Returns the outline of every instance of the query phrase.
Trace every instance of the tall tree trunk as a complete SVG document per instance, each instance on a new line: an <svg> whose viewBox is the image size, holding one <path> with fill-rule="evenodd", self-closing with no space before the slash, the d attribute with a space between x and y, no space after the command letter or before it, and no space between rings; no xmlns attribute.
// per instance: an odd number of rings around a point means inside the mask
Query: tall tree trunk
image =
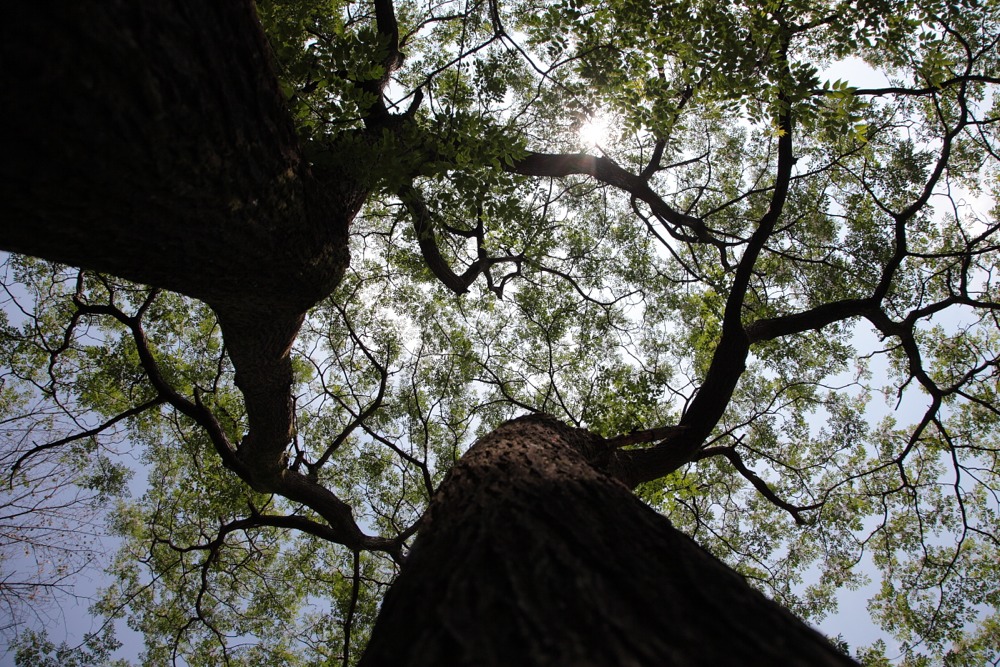
<svg viewBox="0 0 1000 667"><path fill-rule="evenodd" d="M599 459L600 439L585 431L572 429L552 419L538 416L510 421L477 443L458 463L437 494L400 576L388 593L361 665L367 667L529 666L718 666L722 665L815 666L856 664L793 615L749 586L742 578L671 526L669 521L636 499L625 486L590 463Z"/></svg>

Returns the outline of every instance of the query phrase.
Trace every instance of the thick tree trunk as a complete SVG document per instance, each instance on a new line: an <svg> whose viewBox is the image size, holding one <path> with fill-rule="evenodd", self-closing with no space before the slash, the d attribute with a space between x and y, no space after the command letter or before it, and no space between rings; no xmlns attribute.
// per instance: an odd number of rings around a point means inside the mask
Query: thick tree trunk
<svg viewBox="0 0 1000 667"><path fill-rule="evenodd" d="M456 466L439 490L400 576L387 595L362 663L363 667L533 666L717 666L732 665L789 666L854 665L852 660L835 650L823 637L751 587L743 579L671 526L669 521L640 502L622 484L590 465L598 449L597 437L543 416L510 421L476 444Z"/></svg>

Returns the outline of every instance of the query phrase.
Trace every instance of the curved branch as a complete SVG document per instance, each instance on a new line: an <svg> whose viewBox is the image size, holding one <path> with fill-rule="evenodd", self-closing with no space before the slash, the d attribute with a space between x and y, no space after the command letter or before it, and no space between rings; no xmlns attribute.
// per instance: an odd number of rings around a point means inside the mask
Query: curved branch
<svg viewBox="0 0 1000 667"><path fill-rule="evenodd" d="M164 378L152 352L139 315L130 317L113 305L90 305L78 302L78 307L84 313L110 315L129 328L133 336L142 367L160 396L183 414L193 420L207 432L224 465L252 487L262 493L276 493L294 502L298 502L317 512L331 526L325 538L355 549L371 549L392 553L400 549L393 540L365 535L355 521L350 506L329 490L310 478L285 466L285 447L288 441L260 437L260 432L254 433L253 421L274 408L269 405L276 400L266 382L275 376L272 368L266 377L252 377L255 382L265 387L256 394L244 389L251 430L238 449L234 447L216 418L196 393L194 402L179 394ZM291 376L289 367L285 392L277 397L278 402L289 402ZM289 422L276 425L280 428L289 428ZM257 384L249 382L249 386L256 388ZM237 383L241 379L237 369ZM273 430L275 426L264 426Z"/></svg>
<svg viewBox="0 0 1000 667"><path fill-rule="evenodd" d="M235 456L236 451L222 427L210 410L202 404L197 396L194 402L181 395L166 381L152 352L141 319L144 309L155 297L157 290L152 290L143 307L135 316L129 316L113 304L101 305L88 304L82 301L80 297L73 297L80 314L101 315L110 316L125 326L131 334L143 369L161 400L168 403L180 412L194 421L207 431L216 450L227 467L239 473L241 468Z"/></svg>
<svg viewBox="0 0 1000 667"><path fill-rule="evenodd" d="M690 230L695 235L689 240L718 245L717 240L711 237L704 223L700 218L678 211L670 206L652 190L645 177L632 174L607 157L599 157L583 154L560 154L530 153L525 157L515 160L505 169L521 175L559 178L572 175L588 175L603 183L624 191L648 205L654 214L676 226Z"/></svg>
<svg viewBox="0 0 1000 667"><path fill-rule="evenodd" d="M701 460L714 456L724 456L742 476L749 481L760 494L771 503L789 513L798 525L808 525L809 521L802 516L802 512L818 509L823 503L816 503L805 506L800 506L789 503L778 496L770 486L751 469L747 467L738 451L732 446L721 446L710 448L697 453L691 460Z"/></svg>
<svg viewBox="0 0 1000 667"><path fill-rule="evenodd" d="M461 276L456 274L441 254L434 231L434 222L433 215L418 191L411 185L403 185L397 194L409 211L413 221L419 247L426 263L431 272L448 288L458 294L465 294L471 285L484 269L484 263L481 257L472 263Z"/></svg>
<svg viewBox="0 0 1000 667"><path fill-rule="evenodd" d="M503 262L519 262L521 258L517 256L509 256L492 258L487 255L484 248L484 229L480 220L472 233L462 231L461 235L476 238L479 257L460 275L456 274L441 253L434 230L436 223L433 214L416 188L409 184L401 187L397 195L409 211L413 221L419 247L429 269L444 285L457 294L465 294L476 279L485 272L491 289L498 295L502 294L503 284L496 288L488 271L493 265Z"/></svg>
<svg viewBox="0 0 1000 667"><path fill-rule="evenodd" d="M898 212L887 211L895 221L894 238L894 249L892 257L887 262L873 296L879 303L888 295L897 271L908 255L908 238L907 225L912 219L929 201L937 184L945 173L953 146L953 142L968 124L968 110L963 99L961 103L962 117L952 130L947 130L942 138L942 146L933 170L920 193L909 206ZM938 113L943 125L947 126L939 107Z"/></svg>
<svg viewBox="0 0 1000 667"><path fill-rule="evenodd" d="M297 530L328 541L344 544L341 533L327 525L299 515L281 515L263 514L252 509L252 518L256 525ZM393 540L381 538L367 538L355 547L346 544L349 548L379 550L386 553L398 563L402 563L404 559L402 551L402 540L398 539Z"/></svg>
<svg viewBox="0 0 1000 667"><path fill-rule="evenodd" d="M722 333L703 383L682 416L679 425L688 429L673 434L652 448L618 452L616 468L621 471L623 481L632 486L661 477L677 469L692 458L723 416L738 382L744 371L751 341L742 321L743 306L757 260L783 211L790 187L795 159L793 152L793 120L790 103L784 94L779 94L776 122L778 137L776 173L770 203L749 240L737 267L726 303L722 324ZM783 33L783 53L787 52L788 35Z"/></svg>
<svg viewBox="0 0 1000 667"><path fill-rule="evenodd" d="M609 448L614 449L639 444L644 444L667 439L684 433L689 427L673 425L643 430L637 430L630 433L612 437L605 439L604 445Z"/></svg>

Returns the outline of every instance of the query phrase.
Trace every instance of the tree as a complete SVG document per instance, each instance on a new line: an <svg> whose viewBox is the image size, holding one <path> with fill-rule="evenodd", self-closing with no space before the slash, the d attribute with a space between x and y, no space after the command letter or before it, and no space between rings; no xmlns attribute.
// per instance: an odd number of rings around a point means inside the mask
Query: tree
<svg viewBox="0 0 1000 667"><path fill-rule="evenodd" d="M717 647L772 663L848 662L624 493L634 492L793 610L814 619L833 608L837 589L863 581L855 565L868 553L884 576L872 612L902 643L905 660L979 664L998 654L997 521L995 215L965 202L976 195L991 206L997 190L996 113L998 9L974 1L713 3L548 1L415 3L153 1L15 8L2 28L4 249L64 265L14 257L14 278L54 298L26 304L38 326L21 334L47 356L46 375L8 374L55 405L72 405L90 439L122 424L145 455L152 483L142 499L115 508L112 527L126 539L100 613L128 616L146 634L148 661L350 664L371 631L365 664L379 664L415 627L413 613L426 618L418 659L461 661L460 635L477 661L520 645L540 664L558 660L628 663L626 644L639 664L718 664ZM889 77L873 88L827 80L821 70L850 57ZM916 418L868 413L870 394L880 389L920 409ZM783 624L786 647L756 624L702 622L739 609ZM590 153L579 151L578 127L608 118L614 133ZM522 411L556 415L508 423L449 470L470 441ZM607 605L595 621L576 603L549 614L559 591ZM669 577L656 553L673 553L699 583ZM477 601L507 623L463 627ZM551 596L498 594L525 590L552 581ZM436 594L469 607L437 608L427 600ZM793 591L810 570L821 575L802 595ZM53 450L51 441L30 442L24 456ZM401 567L374 630L375 607ZM599 628L617 628L624 644L605 642ZM487 580L497 562L512 569ZM520 599L523 616L502 606ZM470 576L448 579L452 564ZM551 526L572 519L575 532Z"/></svg>

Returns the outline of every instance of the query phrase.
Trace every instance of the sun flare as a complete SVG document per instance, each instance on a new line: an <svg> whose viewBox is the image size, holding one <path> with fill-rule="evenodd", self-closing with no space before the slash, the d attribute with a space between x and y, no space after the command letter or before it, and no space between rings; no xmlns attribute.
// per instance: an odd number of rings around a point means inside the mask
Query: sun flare
<svg viewBox="0 0 1000 667"><path fill-rule="evenodd" d="M580 142L584 147L591 148L596 148L605 144L608 138L609 132L609 121L604 115L596 115L590 117L579 126L578 133Z"/></svg>

